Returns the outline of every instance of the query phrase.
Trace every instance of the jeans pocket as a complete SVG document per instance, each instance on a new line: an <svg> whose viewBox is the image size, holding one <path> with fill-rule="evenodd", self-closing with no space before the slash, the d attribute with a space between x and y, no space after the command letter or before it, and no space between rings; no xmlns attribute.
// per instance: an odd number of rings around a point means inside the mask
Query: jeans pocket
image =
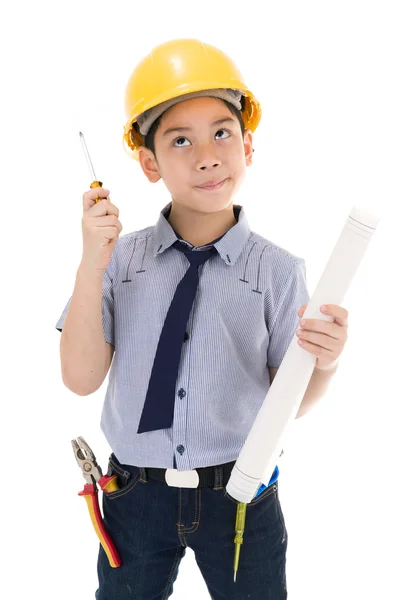
<svg viewBox="0 0 400 600"><path fill-rule="evenodd" d="M287 531L280 503L278 491L278 482L276 481L264 490L263 490L261 494L248 503L246 507L251 507L259 504L261 513L270 515L268 516L268 523L272 526L267 528L272 532L279 532L279 545L287 543ZM238 501L229 495L224 487L224 496L228 498L232 503L238 504Z"/></svg>
<svg viewBox="0 0 400 600"><path fill-rule="evenodd" d="M109 461L107 474L110 476L117 475L116 481L119 489L111 492L104 491L103 493L106 498L111 499L115 499L124 496L133 490L138 483L140 474L139 470L134 474L129 471L124 470L123 468L114 461L112 457L110 457Z"/></svg>
<svg viewBox="0 0 400 600"><path fill-rule="evenodd" d="M262 501L268 497L272 494L277 492L277 487L276 482L265 489L261 494L254 498L251 502L247 503L247 507L257 504ZM239 503L239 501L230 496L226 489L226 487L224 487L224 496L226 497L231 501L237 504Z"/></svg>

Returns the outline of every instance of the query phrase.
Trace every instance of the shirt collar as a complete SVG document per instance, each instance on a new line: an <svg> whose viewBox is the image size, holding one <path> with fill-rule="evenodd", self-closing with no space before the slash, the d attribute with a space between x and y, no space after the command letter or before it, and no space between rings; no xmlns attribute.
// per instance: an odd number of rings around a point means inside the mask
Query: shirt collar
<svg viewBox="0 0 400 600"><path fill-rule="evenodd" d="M233 205L233 208L237 223L222 236L214 241L200 247L205 249L214 246L225 263L230 266L234 265L241 253L247 241L250 234L250 229L242 205ZM170 201L160 212L159 218L155 226L154 233L154 241L153 250L154 256L161 254L171 246L178 240L192 248L192 245L181 238L175 231L167 220L172 204Z"/></svg>

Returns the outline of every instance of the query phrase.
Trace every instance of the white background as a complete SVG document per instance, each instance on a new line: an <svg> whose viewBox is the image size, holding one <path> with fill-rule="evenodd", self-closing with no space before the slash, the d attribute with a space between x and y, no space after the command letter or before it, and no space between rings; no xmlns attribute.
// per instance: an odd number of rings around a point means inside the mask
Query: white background
<svg viewBox="0 0 400 600"><path fill-rule="evenodd" d="M87 600L94 597L98 543L83 500L77 496L84 482L71 451L70 439L83 434L105 470L110 450L98 426L107 383L91 397L78 397L62 385L59 360L60 333L54 327L72 291L82 249L81 230L82 195L92 183L77 132L83 130L96 173L119 208L124 233L153 225L170 198L163 182L151 186L138 165L123 152L124 88L136 63L156 45L173 38L194 37L217 46L231 56L263 107L263 117L254 137L254 162L234 203L244 205L251 229L306 260L308 288L312 295L353 204L382 218L343 304L349 312L349 338L328 392L307 416L296 421L280 465L280 498L288 529L287 582L290 600L399 598L398 560L400 531L398 470L399 366L399 173L400 155L399 28L398 3L382 1L290 2L99 2L15 2L2 9L1 183L2 209L2 343L1 405L3 478L2 511L2 588L10 599L30 598ZM189 548L174 586L173 599L208 599L209 595Z"/></svg>

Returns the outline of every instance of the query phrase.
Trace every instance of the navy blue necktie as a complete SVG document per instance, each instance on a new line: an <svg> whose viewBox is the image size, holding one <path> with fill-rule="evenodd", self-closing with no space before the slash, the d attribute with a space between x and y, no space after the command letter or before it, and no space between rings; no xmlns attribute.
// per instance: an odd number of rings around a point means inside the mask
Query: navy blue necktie
<svg viewBox="0 0 400 600"><path fill-rule="evenodd" d="M181 357L183 340L187 324L199 282L198 267L209 259L218 250L213 246L210 250L195 251L191 250L178 240L172 246L184 253L190 262L190 266L177 287L166 317L159 340L145 401L137 432L139 433L172 427L174 412L176 381Z"/></svg>

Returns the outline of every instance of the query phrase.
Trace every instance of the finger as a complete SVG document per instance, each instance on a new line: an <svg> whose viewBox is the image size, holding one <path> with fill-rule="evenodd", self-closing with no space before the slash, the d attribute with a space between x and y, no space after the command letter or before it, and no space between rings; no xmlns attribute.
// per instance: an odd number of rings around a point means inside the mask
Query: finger
<svg viewBox="0 0 400 600"><path fill-rule="evenodd" d="M319 345L304 339L299 339L298 344L304 349L317 356L328 356L333 358L336 357L336 351L326 347L326 346Z"/></svg>
<svg viewBox="0 0 400 600"><path fill-rule="evenodd" d="M348 312L345 308L335 304L327 304L323 306L327 308L323 311L323 314L330 315L334 317L336 323L342 326L346 326L348 323Z"/></svg>
<svg viewBox="0 0 400 600"><path fill-rule="evenodd" d="M119 234L118 229L118 228L114 226L109 226L111 227L105 227L103 232L102 233L106 239L110 240L118 239Z"/></svg>
<svg viewBox="0 0 400 600"><path fill-rule="evenodd" d="M304 312L307 306L307 304L303 304L298 311L298 313L301 317Z"/></svg>
<svg viewBox="0 0 400 600"><path fill-rule="evenodd" d="M114 205L111 202L108 198L106 198L93 205L88 211L88 216L95 217L95 216L112 215L119 216L119 209Z"/></svg>
<svg viewBox="0 0 400 600"><path fill-rule="evenodd" d="M99 198L103 199L107 197L110 193L110 191L106 189L101 187L97 187L86 191L83 195L83 207L85 211L92 207L96 203L96 199Z"/></svg>
<svg viewBox="0 0 400 600"><path fill-rule="evenodd" d="M301 330L297 330L296 333L298 339L304 340L322 347L329 350L333 350L337 349L343 345L343 341L341 337L334 337L327 334L316 331Z"/></svg>
<svg viewBox="0 0 400 600"><path fill-rule="evenodd" d="M343 337L343 328L336 323L330 321L326 321L322 319L306 319L306 324L300 326L303 332L310 332L324 335L335 340L341 340Z"/></svg>
<svg viewBox="0 0 400 600"><path fill-rule="evenodd" d="M115 215L108 215L99 220L101 221L98 225L96 221L96 226L99 227L109 227L113 226L117 228L119 232L121 232L123 227L121 223Z"/></svg>

